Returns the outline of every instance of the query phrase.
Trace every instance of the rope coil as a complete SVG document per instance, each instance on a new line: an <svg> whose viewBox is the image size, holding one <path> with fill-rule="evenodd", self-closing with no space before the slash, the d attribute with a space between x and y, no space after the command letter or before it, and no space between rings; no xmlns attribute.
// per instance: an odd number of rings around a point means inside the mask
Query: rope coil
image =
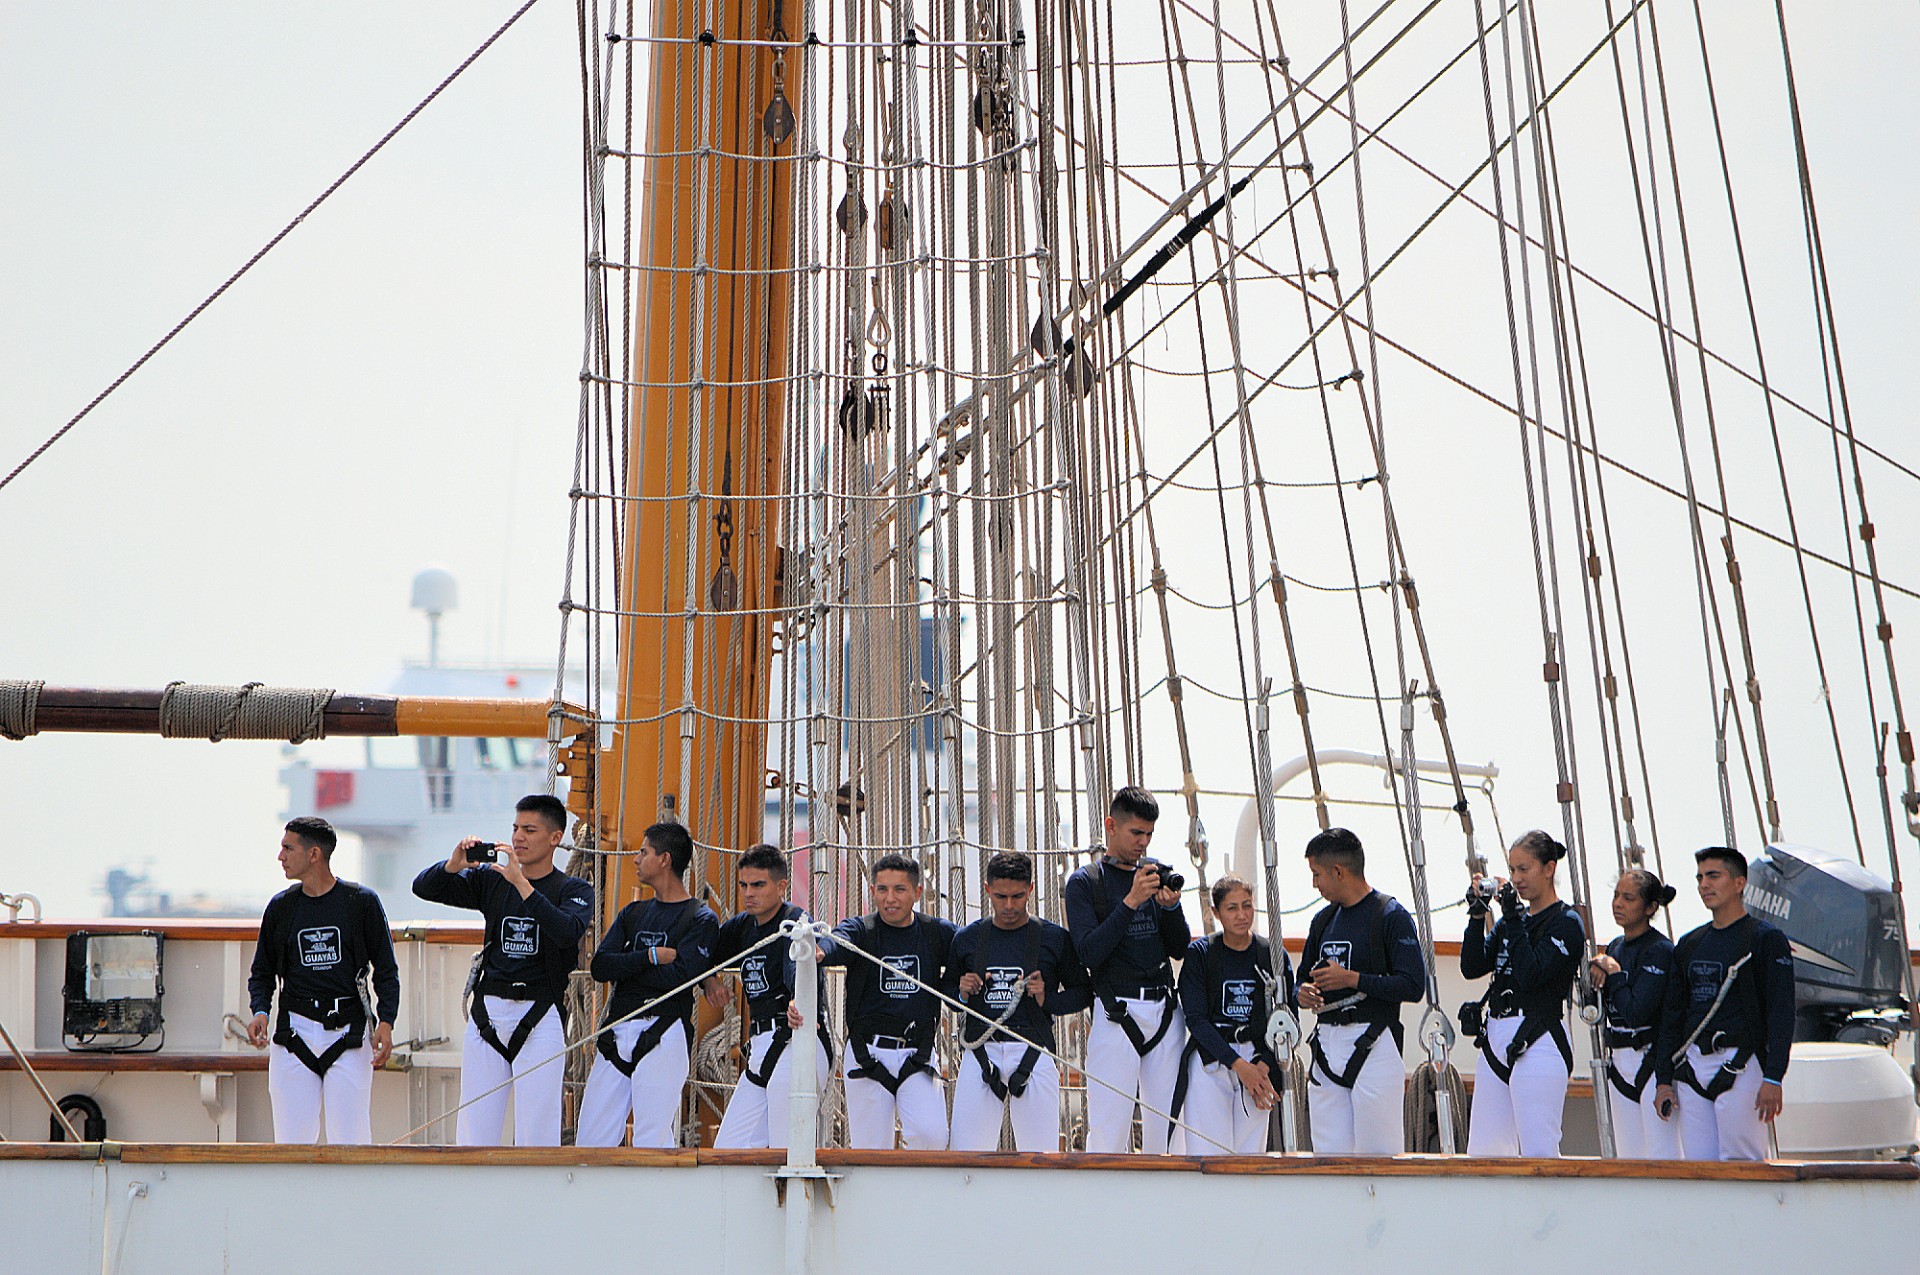
<svg viewBox="0 0 1920 1275"><path fill-rule="evenodd" d="M39 693L46 683L42 680L23 680L8 679L0 681L0 735L10 740L19 741L38 733L36 716Z"/></svg>
<svg viewBox="0 0 1920 1275"><path fill-rule="evenodd" d="M159 732L165 738L202 738L215 743L228 739L283 740L297 745L326 737L324 713L334 694L333 688L268 688L256 681L237 686L198 684L175 681L165 686L159 710Z"/></svg>

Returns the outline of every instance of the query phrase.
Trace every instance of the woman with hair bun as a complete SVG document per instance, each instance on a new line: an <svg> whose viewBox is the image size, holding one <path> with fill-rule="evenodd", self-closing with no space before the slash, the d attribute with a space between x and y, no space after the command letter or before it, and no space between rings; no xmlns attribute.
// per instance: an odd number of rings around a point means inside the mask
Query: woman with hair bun
<svg viewBox="0 0 1920 1275"><path fill-rule="evenodd" d="M1484 884L1477 873L1468 896L1470 920L1461 948L1461 973L1470 980L1492 973L1469 1123L1468 1155L1558 1158L1564 1103L1572 1065L1572 1048L1564 1026L1564 1010L1578 971L1586 935L1578 914L1557 897L1554 872L1567 850L1547 833L1535 829L1516 839L1508 853L1509 877ZM1554 1048L1535 1048L1545 1038Z"/></svg>
<svg viewBox="0 0 1920 1275"><path fill-rule="evenodd" d="M1657 1033L1675 955L1675 945L1651 923L1660 908L1671 902L1677 892L1646 869L1630 869L1621 876L1613 894L1612 913L1623 932L1589 963L1589 980L1600 992L1605 1014L1605 1042L1609 1051L1608 1090L1617 1155L1624 1159L1680 1159L1679 1132L1670 1101L1661 1111L1655 1082Z"/></svg>

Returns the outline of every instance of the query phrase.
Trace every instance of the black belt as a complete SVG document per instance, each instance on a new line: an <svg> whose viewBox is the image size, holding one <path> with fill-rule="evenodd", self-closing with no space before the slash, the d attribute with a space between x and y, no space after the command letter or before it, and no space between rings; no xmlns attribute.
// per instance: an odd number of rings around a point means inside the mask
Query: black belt
<svg viewBox="0 0 1920 1275"><path fill-rule="evenodd" d="M749 1024L749 1037L768 1031L776 1031L787 1025L786 1011L783 1009L766 1015L752 1018Z"/></svg>
<svg viewBox="0 0 1920 1275"><path fill-rule="evenodd" d="M1709 1101L1714 1101L1728 1090L1757 1052L1749 1047L1735 1044L1730 1034L1725 1032L1716 1032L1706 1038L1706 1043L1701 1045L1701 1053L1713 1053L1729 1048L1733 1049L1732 1056L1722 1063L1707 1082L1700 1081L1694 1069L1692 1058L1683 1054L1676 1062L1675 1076Z"/></svg>
<svg viewBox="0 0 1920 1275"><path fill-rule="evenodd" d="M1104 998L1158 1001L1171 998L1174 990L1166 984L1118 986L1098 989L1098 994Z"/></svg>
<svg viewBox="0 0 1920 1275"><path fill-rule="evenodd" d="M283 990L280 1003L282 1011L296 1014L313 1020L329 1030L350 1026L365 1021L365 1006L357 994L340 997L322 999L288 995Z"/></svg>
<svg viewBox="0 0 1920 1275"><path fill-rule="evenodd" d="M1653 1028L1649 1026L1629 1028L1610 1027L1605 1030L1605 1046L1610 1049L1629 1048L1644 1048L1651 1043Z"/></svg>

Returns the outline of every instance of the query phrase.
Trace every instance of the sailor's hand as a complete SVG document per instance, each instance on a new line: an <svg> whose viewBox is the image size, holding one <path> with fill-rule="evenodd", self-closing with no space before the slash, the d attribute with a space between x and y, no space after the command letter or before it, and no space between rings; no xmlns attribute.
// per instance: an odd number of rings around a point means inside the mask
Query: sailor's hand
<svg viewBox="0 0 1920 1275"><path fill-rule="evenodd" d="M1041 972L1035 971L1030 973L1025 981L1025 989L1028 996L1032 998L1036 1005L1044 1005L1047 986L1047 980Z"/></svg>
<svg viewBox="0 0 1920 1275"><path fill-rule="evenodd" d="M731 997L722 979L717 976L710 976L703 985L703 993L709 1005L717 1009L725 1007Z"/></svg>
<svg viewBox="0 0 1920 1275"><path fill-rule="evenodd" d="M264 1049L270 1041L268 1015L261 1013L253 1016L246 1026L246 1034L249 1042L255 1049Z"/></svg>
<svg viewBox="0 0 1920 1275"><path fill-rule="evenodd" d="M1756 1096L1755 1108L1761 1121L1771 1123L1783 1110L1783 1087L1779 1084L1763 1080Z"/></svg>
<svg viewBox="0 0 1920 1275"><path fill-rule="evenodd" d="M786 1020L790 1029L797 1030L802 1027L802 1015L797 1001L789 1001L786 1012Z"/></svg>
<svg viewBox="0 0 1920 1275"><path fill-rule="evenodd" d="M1123 900L1127 907L1137 910L1158 895L1168 893L1159 889L1160 873L1158 865L1150 865L1143 862L1135 871L1133 883Z"/></svg>
<svg viewBox="0 0 1920 1275"><path fill-rule="evenodd" d="M1656 1113L1662 1121L1671 1119L1676 1109L1677 1101L1674 1087L1670 1083L1657 1086L1654 1104Z"/></svg>
<svg viewBox="0 0 1920 1275"><path fill-rule="evenodd" d="M502 847L497 862L491 866L525 899L531 895L533 888L513 853L509 847Z"/></svg>
<svg viewBox="0 0 1920 1275"><path fill-rule="evenodd" d="M652 963L657 966L667 966L672 964L677 957L677 949L666 947L656 947L652 950Z"/></svg>
<svg viewBox="0 0 1920 1275"><path fill-rule="evenodd" d="M1361 975L1356 971L1342 966L1338 961L1331 959L1313 971L1310 977L1312 983L1323 996L1328 992L1352 990L1358 987Z"/></svg>
<svg viewBox="0 0 1920 1275"><path fill-rule="evenodd" d="M457 873L475 865L467 856L467 850L473 846L488 844L482 837L467 837L460 840L446 863L446 872Z"/></svg>
<svg viewBox="0 0 1920 1275"><path fill-rule="evenodd" d="M1239 1058L1233 1065L1233 1071L1259 1110L1271 1110L1277 1100L1277 1095L1268 1074L1266 1063Z"/></svg>
<svg viewBox="0 0 1920 1275"><path fill-rule="evenodd" d="M1596 987L1603 987L1609 975L1620 972L1621 968L1615 959L1601 952L1589 962L1589 981Z"/></svg>
<svg viewBox="0 0 1920 1275"><path fill-rule="evenodd" d="M373 1052L372 1059L373 1068L378 1069L384 1066L393 1054L392 1025L384 1021L377 1024L372 1033Z"/></svg>
<svg viewBox="0 0 1920 1275"><path fill-rule="evenodd" d="M1325 1000L1319 988L1311 981L1301 982L1297 990L1300 1007L1307 1010L1317 1012L1325 1006Z"/></svg>
<svg viewBox="0 0 1920 1275"><path fill-rule="evenodd" d="M1173 909L1180 907L1180 899L1179 892L1169 889L1160 889L1155 896L1156 900L1163 909Z"/></svg>
<svg viewBox="0 0 1920 1275"><path fill-rule="evenodd" d="M975 972L969 971L961 976L958 985L958 989L963 997L970 997L978 994L984 985L981 976Z"/></svg>

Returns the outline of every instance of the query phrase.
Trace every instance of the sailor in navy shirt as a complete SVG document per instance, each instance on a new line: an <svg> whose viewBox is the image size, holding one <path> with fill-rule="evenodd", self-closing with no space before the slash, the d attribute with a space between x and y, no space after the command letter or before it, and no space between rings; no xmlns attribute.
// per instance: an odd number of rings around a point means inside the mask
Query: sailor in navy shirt
<svg viewBox="0 0 1920 1275"><path fill-rule="evenodd" d="M1608 1089L1616 1151L1619 1159L1679 1159L1679 1129L1671 1100L1662 1109L1655 1082L1659 1053L1657 1045L1668 986L1674 971L1674 944L1651 925L1660 908L1672 900L1675 891L1646 869L1631 869L1622 874L1613 894L1612 913L1623 932L1590 962L1589 979L1600 993L1605 1019Z"/></svg>
<svg viewBox="0 0 1920 1275"><path fill-rule="evenodd" d="M896 1119L904 1147L919 1150L946 1149L948 1139L947 1106L940 1078L931 1061L942 1005L922 984L938 988L944 979L955 929L951 922L921 915L914 910L922 894L920 864L906 855L890 852L874 863L871 886L876 912L842 921L822 953L827 963L846 966L845 1002L848 1020L845 1083L850 1147L868 1149L893 1149ZM882 967L854 952L854 948L880 959Z"/></svg>
<svg viewBox="0 0 1920 1275"><path fill-rule="evenodd" d="M679 1145L677 1118L693 1045L694 980L710 970L719 921L710 908L690 895L683 881L695 849L689 832L677 823L658 823L647 828L635 864L639 882L653 892L651 898L626 904L605 934L589 968L594 979L613 984L577 1124L576 1145L586 1147L620 1146L631 1113L633 1147L673 1147Z"/></svg>
<svg viewBox="0 0 1920 1275"><path fill-rule="evenodd" d="M1318 1019L1311 1038L1308 1092L1313 1149L1322 1154L1393 1155L1405 1150L1402 1006L1423 997L1426 985L1426 967L1415 921L1402 905L1367 884L1364 847L1352 831L1334 827L1316 834L1305 848L1314 886L1329 903L1310 923L1303 952L1299 1001Z"/></svg>
<svg viewBox="0 0 1920 1275"><path fill-rule="evenodd" d="M1099 1004L1093 1013L1087 1046L1087 1071L1100 1082L1088 1082L1087 1151L1124 1152L1130 1150L1135 1106L1139 1102L1143 1152L1163 1155L1169 1146L1169 1124L1160 1113L1169 1111L1186 1038L1175 997L1171 961L1184 955L1192 936L1177 891L1161 888L1163 868L1145 857L1158 816L1157 800L1143 789L1128 786L1115 793L1106 822L1106 855L1072 874L1065 888L1065 910L1077 953L1088 969Z"/></svg>
<svg viewBox="0 0 1920 1275"><path fill-rule="evenodd" d="M565 805L550 795L531 795L517 803L510 846L492 846L470 837L462 840L445 863L431 865L416 877L412 890L421 899L482 912L487 926L463 1042L460 1108L455 1136L460 1145L499 1145L511 1087L515 1146L559 1145L565 1040L564 994L594 907L591 884L554 868L554 855L563 838L567 817ZM472 862L467 851L481 847L499 856L497 862Z"/></svg>
<svg viewBox="0 0 1920 1275"><path fill-rule="evenodd" d="M786 900L789 878L788 857L773 845L759 844L742 853L735 873L741 911L721 926L711 960L716 969L738 961L739 980L747 1002L747 1040L738 1080L714 1139L715 1148L786 1148L789 1137L793 1035L800 1022L794 995L795 966L787 940L777 938L761 947L761 941L777 934L785 921L806 922L808 913ZM831 1065L831 1053L823 1018L814 1035L816 1092L827 1082ZM704 984L710 1004L720 1008L731 1002L733 996L717 974ZM816 1003L824 1011L824 990Z"/></svg>
<svg viewBox="0 0 1920 1275"><path fill-rule="evenodd" d="M1461 947L1461 973L1470 980L1493 974L1486 1001L1486 1031L1475 1076L1468 1142L1468 1155L1557 1158L1573 1050L1564 1025L1565 1008L1584 953L1584 928L1577 913L1557 897L1553 876L1566 848L1543 831L1525 832L1508 851L1509 880L1498 881L1498 922L1493 922L1488 902L1473 892L1469 923Z"/></svg>
<svg viewBox="0 0 1920 1275"><path fill-rule="evenodd" d="M1789 1063L1795 1013L1794 965L1790 942L1780 930L1747 913L1743 899L1748 867L1743 854L1727 847L1709 847L1696 853L1696 883L1713 920L1683 936L1675 946L1673 978L1669 981L1657 1062L1661 1099L1677 1098L1682 1152L1690 1160L1760 1160L1768 1157L1768 1126L1782 1110L1783 1081Z"/></svg>
<svg viewBox="0 0 1920 1275"><path fill-rule="evenodd" d="M248 986L252 1013L248 1037L257 1048L272 1043L267 1076L277 1143L316 1143L324 1125L328 1144L369 1144L372 1072L389 1058L400 989L391 935L381 901L373 891L333 876L329 860L338 838L325 819L300 817L286 823L278 855L285 876L297 883L269 901L261 921ZM363 982L369 970L378 1008L369 1007ZM270 1028L270 1012L277 987L280 1011L277 1027Z"/></svg>
<svg viewBox="0 0 1920 1275"><path fill-rule="evenodd" d="M1188 1126L1175 1137L1189 1155L1258 1154L1267 1150L1270 1116L1278 1096L1273 1080L1280 1067L1265 1040L1267 1021L1276 1005L1287 1003L1291 972L1283 952L1281 974L1276 978L1270 944L1253 933L1255 910L1252 886L1231 873L1214 881L1210 895L1222 932L1194 940L1187 950L1179 978L1179 999L1188 1036L1171 1111Z"/></svg>
<svg viewBox="0 0 1920 1275"><path fill-rule="evenodd" d="M960 1042L964 1051L954 1089L951 1145L954 1150L987 1151L999 1149L1003 1117L1011 1119L1016 1150L1054 1152L1060 1149L1059 1071L1056 1061L1041 1051L1055 1049L1052 1018L1084 1010L1092 999L1087 978L1064 927L1028 914L1034 875L1032 858L1017 851L993 854L985 867L985 887L991 914L963 927L953 940L946 989L992 1023L965 1015L960 1023Z"/></svg>

